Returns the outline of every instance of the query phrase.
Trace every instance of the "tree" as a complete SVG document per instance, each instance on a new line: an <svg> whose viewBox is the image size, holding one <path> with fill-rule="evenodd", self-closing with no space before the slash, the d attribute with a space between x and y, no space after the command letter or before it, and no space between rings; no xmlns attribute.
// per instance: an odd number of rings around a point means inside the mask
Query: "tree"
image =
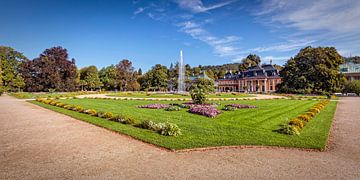
<svg viewBox="0 0 360 180"><path fill-rule="evenodd" d="M194 104L204 104L206 101L206 94L207 94L214 91L215 90L213 81L207 79L201 78L199 78L199 79L192 83L190 87L190 94L192 98Z"/></svg>
<svg viewBox="0 0 360 180"><path fill-rule="evenodd" d="M288 60L280 74L282 78L282 82L279 86L279 92L294 93L305 93L324 94L328 95L332 93L340 91L344 78L339 72L339 67L344 61L342 57L338 54L337 50L333 47L322 47L314 48L310 46L300 50L300 51L295 57Z"/></svg>
<svg viewBox="0 0 360 180"><path fill-rule="evenodd" d="M59 46L47 49L37 58L31 61L24 63L21 69L24 80L26 85L25 89L28 91L48 91L54 89L57 91L72 91L76 90L77 86L77 78L78 74L74 59L69 60L67 50Z"/></svg>
<svg viewBox="0 0 360 180"><path fill-rule="evenodd" d="M22 77L21 76L20 70L21 64L27 61L27 59L23 54L16 51L13 48L4 46L0 46L0 85L4 91L7 90L16 91L14 90L19 90L24 86L20 86L25 83L24 82Z"/></svg>
<svg viewBox="0 0 360 180"><path fill-rule="evenodd" d="M138 78L137 72L135 72L133 65L132 67L132 62L129 60L125 59L121 61L116 65L117 73L117 79L120 90L124 91L128 90L132 90L134 86L137 82L137 78Z"/></svg>
<svg viewBox="0 0 360 180"><path fill-rule="evenodd" d="M138 75L141 76L142 74L142 69L140 67L138 70Z"/></svg>
<svg viewBox="0 0 360 180"><path fill-rule="evenodd" d="M100 88L102 85L102 84L99 77L98 71L96 67L97 66L90 66L88 67L82 68L80 71L80 80L85 87L86 90L90 90L89 89L92 91L94 89Z"/></svg>
<svg viewBox="0 0 360 180"><path fill-rule="evenodd" d="M140 81L141 83L141 88L144 90L166 90L168 86L168 71L167 67L160 64L155 64L157 65L153 66L151 70L144 74Z"/></svg>
<svg viewBox="0 0 360 180"><path fill-rule="evenodd" d="M343 92L346 93L357 93L355 94L360 95L360 80L355 80L353 81L346 81L344 87Z"/></svg>
<svg viewBox="0 0 360 180"><path fill-rule="evenodd" d="M242 64L239 67L240 70L243 71L247 69L249 67L253 66L260 65L261 61L260 57L258 55L254 54L249 54L247 57L242 60Z"/></svg>
<svg viewBox="0 0 360 180"><path fill-rule="evenodd" d="M118 83L119 85L117 78L117 70L115 66L113 65L111 65L101 69L99 72L99 76L100 80L103 84L104 88L108 90L116 90L118 87Z"/></svg>

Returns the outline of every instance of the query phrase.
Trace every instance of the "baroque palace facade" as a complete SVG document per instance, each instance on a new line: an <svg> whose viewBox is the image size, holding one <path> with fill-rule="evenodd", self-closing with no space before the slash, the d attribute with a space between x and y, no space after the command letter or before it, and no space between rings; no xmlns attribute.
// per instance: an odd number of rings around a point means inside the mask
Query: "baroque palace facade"
<svg viewBox="0 0 360 180"><path fill-rule="evenodd" d="M277 90L276 87L281 81L281 77L279 76L279 72L273 65L269 64L264 64L260 66L255 66L251 67L245 71L237 73L232 73L231 71L225 74L223 78L217 80L217 88L219 92L273 92Z"/></svg>

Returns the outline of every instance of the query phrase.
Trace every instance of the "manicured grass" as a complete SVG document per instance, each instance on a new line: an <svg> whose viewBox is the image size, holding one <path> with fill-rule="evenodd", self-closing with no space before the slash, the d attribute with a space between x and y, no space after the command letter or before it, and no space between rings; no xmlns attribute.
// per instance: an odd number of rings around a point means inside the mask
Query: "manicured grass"
<svg viewBox="0 0 360 180"><path fill-rule="evenodd" d="M136 92L118 92L116 93L112 93L108 94L108 96L119 97L124 97L143 98L191 98L190 95L173 94L165 93L156 93ZM248 97L252 97L254 96L250 94L240 93L213 93L215 94L210 94L206 96L209 98L239 98Z"/></svg>
<svg viewBox="0 0 360 180"><path fill-rule="evenodd" d="M60 101L69 104L76 105L80 105L87 109L94 109L98 111L109 112L131 116L137 119L138 123L144 120L151 120L157 122L171 122L176 124L181 128L183 135L175 137L163 136L152 131L138 128L110 121L84 114L48 105L33 101L34 103L46 108L71 116L78 119L129 135L135 138L170 149L180 149L201 147L218 146L243 145L263 145L305 148L324 149L333 117L337 102L331 102L316 116L305 127L299 136L295 135L286 135L273 132L282 124L286 123L291 119L311 108L311 107L319 101L307 100L288 100L284 99L274 100L252 100L222 101L219 108L226 104L235 103L254 105L259 108L253 109L244 109L233 111L225 111L215 118L209 118L189 113L184 108L180 111L166 111L162 109L146 109L138 108L135 106L156 103L173 103L169 101L114 100L92 99L69 99Z"/></svg>

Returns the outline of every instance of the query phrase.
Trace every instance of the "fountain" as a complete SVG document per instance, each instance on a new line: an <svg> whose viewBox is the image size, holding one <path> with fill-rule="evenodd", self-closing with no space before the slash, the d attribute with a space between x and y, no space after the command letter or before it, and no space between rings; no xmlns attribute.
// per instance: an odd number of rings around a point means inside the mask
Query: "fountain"
<svg viewBox="0 0 360 180"><path fill-rule="evenodd" d="M180 54L179 69L178 85L178 92L180 93L184 93L185 91L185 82L184 84L185 78L185 67L183 61L183 55L182 50L180 50Z"/></svg>

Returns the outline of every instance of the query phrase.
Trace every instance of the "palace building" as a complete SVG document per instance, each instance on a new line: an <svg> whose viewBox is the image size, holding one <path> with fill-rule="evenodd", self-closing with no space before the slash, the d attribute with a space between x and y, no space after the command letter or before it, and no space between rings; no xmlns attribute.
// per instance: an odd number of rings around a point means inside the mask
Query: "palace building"
<svg viewBox="0 0 360 180"><path fill-rule="evenodd" d="M281 77L279 76L279 72L273 65L269 64L264 64L260 66L255 66L251 67L245 71L237 73L227 72L223 78L217 80L217 88L219 92L273 92L277 90L276 87L281 81Z"/></svg>

